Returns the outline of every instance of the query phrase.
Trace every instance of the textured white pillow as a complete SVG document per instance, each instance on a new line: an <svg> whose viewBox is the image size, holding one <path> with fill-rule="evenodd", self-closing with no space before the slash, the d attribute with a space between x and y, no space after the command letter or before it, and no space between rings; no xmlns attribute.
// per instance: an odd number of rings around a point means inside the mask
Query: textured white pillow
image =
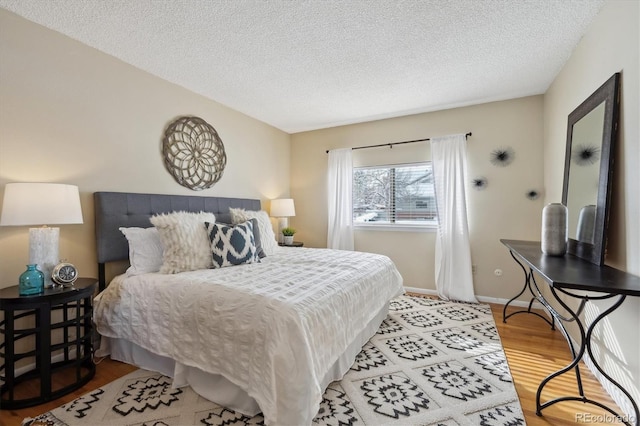
<svg viewBox="0 0 640 426"><path fill-rule="evenodd" d="M277 249L277 243L270 218L266 212L262 210L258 211L249 211L244 209L234 208L229 209L233 224L239 224L254 218L258 220L258 225L261 241L262 249L267 256L274 254Z"/></svg>
<svg viewBox="0 0 640 426"><path fill-rule="evenodd" d="M126 272L128 276L132 276L146 273L157 272L160 270L163 263L163 247L158 230L153 227L146 228L132 227L126 228L121 226L119 229L127 239L129 247L129 256L130 266Z"/></svg>
<svg viewBox="0 0 640 426"><path fill-rule="evenodd" d="M203 212L197 213L180 211L172 213L152 216L150 221L157 228L164 247L163 262L160 272L166 274L170 274L188 271L212 268L212 259L208 236L204 222L215 222L215 214Z"/></svg>

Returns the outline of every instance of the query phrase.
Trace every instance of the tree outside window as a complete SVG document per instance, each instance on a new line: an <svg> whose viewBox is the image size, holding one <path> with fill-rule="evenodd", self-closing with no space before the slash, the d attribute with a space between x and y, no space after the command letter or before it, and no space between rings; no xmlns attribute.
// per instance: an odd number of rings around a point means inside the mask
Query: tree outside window
<svg viewBox="0 0 640 426"><path fill-rule="evenodd" d="M353 174L353 221L357 224L365 224L373 225L377 224L422 225L430 225L435 223L437 218L431 163L419 163L407 165L395 165L355 168Z"/></svg>

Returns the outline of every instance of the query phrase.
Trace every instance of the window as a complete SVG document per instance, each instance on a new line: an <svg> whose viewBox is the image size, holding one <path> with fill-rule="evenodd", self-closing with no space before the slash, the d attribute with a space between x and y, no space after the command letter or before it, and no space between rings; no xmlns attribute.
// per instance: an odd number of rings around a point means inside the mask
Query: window
<svg viewBox="0 0 640 426"><path fill-rule="evenodd" d="M353 175L353 220L355 225L432 225L436 225L436 207L431 162L423 163L354 168Z"/></svg>

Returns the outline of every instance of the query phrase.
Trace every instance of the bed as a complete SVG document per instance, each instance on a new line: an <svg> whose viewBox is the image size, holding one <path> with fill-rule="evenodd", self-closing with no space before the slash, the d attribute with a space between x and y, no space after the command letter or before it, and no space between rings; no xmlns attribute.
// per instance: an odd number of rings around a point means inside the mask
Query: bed
<svg viewBox="0 0 640 426"><path fill-rule="evenodd" d="M105 264L128 259L131 247L120 228L151 228L151 217L172 212L209 212L215 214L217 222L232 224L230 209L260 212L260 200L227 198L105 192L94 193L97 249L101 292L94 301L94 322L102 340L98 354L162 373L173 378L173 386L190 386L200 395L221 405L250 416L262 412L266 424L310 425L318 410L328 383L340 379L349 369L362 347L376 332L387 313L390 300L403 293L402 278L388 257L376 254L324 249L276 247L258 261L229 267L196 269L177 273L146 272L135 274L119 274L106 286Z"/></svg>

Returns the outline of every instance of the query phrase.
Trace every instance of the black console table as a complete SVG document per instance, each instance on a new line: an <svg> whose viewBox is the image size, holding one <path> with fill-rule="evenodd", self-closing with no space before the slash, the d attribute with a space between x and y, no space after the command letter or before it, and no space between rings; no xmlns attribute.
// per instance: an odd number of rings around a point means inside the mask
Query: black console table
<svg viewBox="0 0 640 426"><path fill-rule="evenodd" d="M509 249L511 255L524 271L525 281L522 291L505 305L503 315L504 323L512 315L520 313L533 313L545 319L553 328L556 323L567 340L573 359L570 364L546 377L539 385L536 396L536 413L539 417L544 408L563 401L579 401L599 406L622 420L625 424L638 426L640 414L638 405L627 390L604 371L593 355L591 341L594 330L599 322L621 305L627 296L640 296L640 277L635 276L605 265L599 266L569 254L562 256L547 256L541 252L540 242L511 240L501 239L501 243ZM635 417L624 417L603 403L590 399L586 396L582 384L579 367L579 363L586 350L595 367L608 381L619 389L629 400L635 412ZM565 396L541 403L541 396L544 388L550 381L572 369L575 371L579 396ZM590 324L585 327L580 318L586 303L591 300L604 300L612 299L611 306L603 312ZM540 275L549 286L550 291L556 301L568 314L561 314L546 300L539 288L534 276L534 272ZM524 294L528 289L532 297L527 309L506 315L507 306L514 300ZM568 322L576 322L580 333L580 341L575 345L563 325ZM532 303L537 299L551 315L551 322L546 318L531 311ZM579 301L578 308L573 309L563 301L559 294L569 296Z"/></svg>
<svg viewBox="0 0 640 426"><path fill-rule="evenodd" d="M0 289L0 309L4 314L4 320L0 321L0 334L4 336L4 341L0 346L0 369L4 383L0 388L0 409L17 409L44 403L69 393L83 386L94 376L96 368L92 358L92 300L98 281L92 278L80 278L70 287L55 287L45 289L43 293L30 296L21 296L17 286ZM35 347L18 353L16 342L35 337ZM16 366L20 362L31 362L33 368L16 376ZM18 387L31 381L38 391L35 395L31 392L18 392ZM65 374L67 378L62 386L54 384L52 377L58 373ZM52 357L58 355L62 360L52 363Z"/></svg>

